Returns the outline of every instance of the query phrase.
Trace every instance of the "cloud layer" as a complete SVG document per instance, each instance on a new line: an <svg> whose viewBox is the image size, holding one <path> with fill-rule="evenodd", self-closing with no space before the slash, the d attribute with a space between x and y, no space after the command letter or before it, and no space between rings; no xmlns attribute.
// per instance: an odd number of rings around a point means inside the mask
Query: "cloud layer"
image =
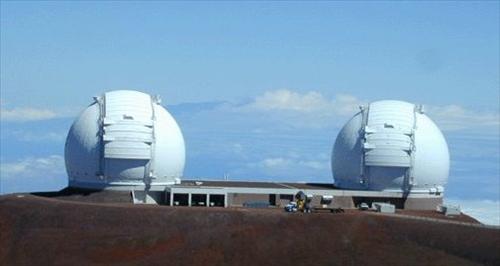
<svg viewBox="0 0 500 266"><path fill-rule="evenodd" d="M316 91L312 91L301 93L296 91L285 89L281 89L266 92L254 98L253 101L243 106L243 109L253 111L273 113L277 113L286 118L286 114L290 117L298 120L296 124L307 126L312 125L326 127L328 123L338 120L344 121L346 117L350 117L359 111L358 106L365 105L370 101L360 99L355 96L346 94L338 94L335 98L331 99ZM441 130L446 131L473 130L484 130L484 128L489 128L498 133L498 129L500 125L500 113L497 111L480 111L469 109L459 105L453 104L434 106L430 105L425 107L427 114L437 123Z"/></svg>
<svg viewBox="0 0 500 266"><path fill-rule="evenodd" d="M2 108L0 117L2 121L17 121L21 122L30 121L46 120L55 118L58 116L54 111L46 109L41 109L26 107L18 107L20 108L6 109Z"/></svg>
<svg viewBox="0 0 500 266"><path fill-rule="evenodd" d="M13 178L20 175L37 175L41 172L47 172L47 171L59 173L64 167L64 160L62 156L58 155L52 155L42 158L33 158L29 157L19 161L10 163L6 163L2 164L1 173L2 178Z"/></svg>
<svg viewBox="0 0 500 266"><path fill-rule="evenodd" d="M4 193L32 191L57 190L63 188L67 183L67 179L65 173L64 158L59 155L51 155L44 157L28 157L12 162L0 162L0 192Z"/></svg>
<svg viewBox="0 0 500 266"><path fill-rule="evenodd" d="M480 221L481 223L491 225L496 225L500 226L500 201L486 200L477 199L475 200L468 200L453 198L445 199L445 203L456 205L460 206L462 211Z"/></svg>
<svg viewBox="0 0 500 266"><path fill-rule="evenodd" d="M452 104L453 105L435 106L431 106L427 107L429 116L439 125L442 130L449 131L454 131L466 129L474 129L487 127L498 130L500 123L500 114L497 112L484 112L467 109L461 106Z"/></svg>
<svg viewBox="0 0 500 266"><path fill-rule="evenodd" d="M0 121L9 123L16 122L28 122L45 121L60 118L74 117L79 111L80 113L79 107L71 106L62 107L58 108L42 108L26 106L22 107L7 108L3 102L0 106Z"/></svg>
<svg viewBox="0 0 500 266"><path fill-rule="evenodd" d="M313 91L301 93L286 89L282 89L280 90L268 91L261 95L256 97L248 106L257 110L277 111L289 111L304 112L308 113L313 112L322 112L333 115L351 115L355 113L360 105L364 104L364 102L351 95L341 94L337 95L335 99L328 99L319 92Z"/></svg>
<svg viewBox="0 0 500 266"><path fill-rule="evenodd" d="M217 111L222 112L249 112L266 113L284 120L294 119L297 126L328 127L328 124L339 120L343 121L359 111L359 106L368 104L369 100L359 98L353 95L345 94L338 94L333 98L329 98L316 91L300 92L288 89L280 89L267 91L255 97L249 102L243 104L222 102L216 103L210 103L188 104L192 108L196 108L195 112ZM448 104L439 106L426 105L425 109L428 114L438 125L444 131L473 130L482 130L489 127L498 134L498 129L500 125L500 111L481 111L469 109L455 104ZM2 122L23 122L47 120L64 117L70 117L77 113L72 107L63 112L43 108L25 107L17 107L9 109L2 107L0 118Z"/></svg>

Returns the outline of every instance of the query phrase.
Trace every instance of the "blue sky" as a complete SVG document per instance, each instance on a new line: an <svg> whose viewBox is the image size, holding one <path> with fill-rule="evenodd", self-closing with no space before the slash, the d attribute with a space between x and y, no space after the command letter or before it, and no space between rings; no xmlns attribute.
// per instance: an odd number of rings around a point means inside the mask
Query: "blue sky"
<svg viewBox="0 0 500 266"><path fill-rule="evenodd" d="M65 185L63 146L67 131L75 116L91 101L91 97L107 90L130 88L161 95L164 103L181 125L187 145L186 177L218 178L228 173L231 179L310 181L331 182L329 161L331 149L338 131L360 104L381 99L396 99L425 104L429 115L442 129L450 147L452 163L446 197L453 202L491 204L498 210L500 193L499 118L500 84L499 23L500 3L493 2L272 2L212 2L208 3L154 2L1 2L0 31L1 176L0 191L4 193L22 190L56 189Z"/></svg>

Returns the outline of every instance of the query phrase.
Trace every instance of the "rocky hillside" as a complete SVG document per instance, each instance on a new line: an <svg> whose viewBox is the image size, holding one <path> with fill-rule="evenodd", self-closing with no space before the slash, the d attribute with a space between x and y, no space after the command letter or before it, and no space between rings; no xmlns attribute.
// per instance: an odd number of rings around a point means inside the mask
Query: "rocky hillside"
<svg viewBox="0 0 500 266"><path fill-rule="evenodd" d="M482 265L500 265L500 230L441 222L424 221L379 215L358 211L350 211L340 214L321 213L309 214L296 213L292 214L275 209L226 209L222 208L149 206L141 205L79 202L28 195L0 196L0 265L254 265Z"/></svg>

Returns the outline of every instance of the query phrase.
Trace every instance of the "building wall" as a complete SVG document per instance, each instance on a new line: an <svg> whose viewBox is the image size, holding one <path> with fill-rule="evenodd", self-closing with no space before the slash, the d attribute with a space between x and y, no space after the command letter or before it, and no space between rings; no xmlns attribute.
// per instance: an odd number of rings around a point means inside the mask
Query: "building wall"
<svg viewBox="0 0 500 266"><path fill-rule="evenodd" d="M443 198L407 198L405 202L404 207L405 209L414 210L435 210L438 205L443 203Z"/></svg>
<svg viewBox="0 0 500 266"><path fill-rule="evenodd" d="M311 203L312 207L318 207L322 206L321 198L323 197L319 196L316 195L311 199ZM332 204L328 204L330 205ZM327 206L329 207L331 206Z"/></svg>
<svg viewBox="0 0 500 266"><path fill-rule="evenodd" d="M133 201L134 203L153 204L163 204L164 200L164 195L165 193L161 191L148 191L147 193L143 190L134 190L133 193L134 198Z"/></svg>
<svg viewBox="0 0 500 266"><path fill-rule="evenodd" d="M292 194L278 194L276 198L277 198L277 201L276 206L279 207L283 207L287 205L290 202L294 200L294 195Z"/></svg>
<svg viewBox="0 0 500 266"><path fill-rule="evenodd" d="M379 197L352 197L354 205L354 208L358 206L362 203L366 203L371 207L373 202L380 202L393 204L398 209L403 209L404 207L404 200L403 198L399 198Z"/></svg>
<svg viewBox="0 0 500 266"><path fill-rule="evenodd" d="M331 207L338 208L355 208L353 197L347 196L335 196L333 200L332 205Z"/></svg>
<svg viewBox="0 0 500 266"><path fill-rule="evenodd" d="M228 205L231 206L243 206L244 203L249 202L269 202L269 194L255 194L233 193L229 193L227 194L228 200Z"/></svg>
<svg viewBox="0 0 500 266"><path fill-rule="evenodd" d="M312 207L319 207L323 205L321 201L323 195L333 195L332 203L327 206L333 208L355 208L360 204L364 202L370 205L374 202L384 202L393 204L399 209L426 210L435 210L437 205L442 203L442 198L436 197L412 197L406 199L400 196L387 196L382 192L378 194L373 192L368 193L361 190L358 195L350 191L343 193L339 193L339 191L332 191L340 195L336 195L331 191L319 190L315 191L310 189L306 191L308 195L313 195L312 202ZM226 187L209 188L203 187L174 187L165 193L165 199L156 202L169 204L170 193L180 194L213 194L228 195L225 199L227 208L233 206L240 207L247 203L263 203L273 207L282 208L295 198L296 189L282 189L278 191L273 191L265 192L258 188L244 188L239 191L234 191L233 187L226 188Z"/></svg>

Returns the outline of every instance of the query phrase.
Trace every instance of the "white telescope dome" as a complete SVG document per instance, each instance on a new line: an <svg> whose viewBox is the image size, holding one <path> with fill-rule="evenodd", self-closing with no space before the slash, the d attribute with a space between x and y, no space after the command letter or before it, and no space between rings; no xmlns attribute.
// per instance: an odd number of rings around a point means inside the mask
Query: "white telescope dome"
<svg viewBox="0 0 500 266"><path fill-rule="evenodd" d="M168 185L179 183L183 173L185 162L185 148L183 136L178 125L172 116L160 104L160 99L141 92L128 90L109 91L98 97L94 97L94 102L90 105L76 118L67 136L65 148L65 162L70 186L88 188L103 188L107 187Z"/></svg>
<svg viewBox="0 0 500 266"><path fill-rule="evenodd" d="M424 114L422 106L416 105L401 101L384 100L371 103L367 106L360 107L361 111L354 115L340 131L335 142L332 154L332 169L335 185L340 188L366 190L389 191L433 192L442 193L448 177L450 161L448 147L443 135L436 125Z"/></svg>

